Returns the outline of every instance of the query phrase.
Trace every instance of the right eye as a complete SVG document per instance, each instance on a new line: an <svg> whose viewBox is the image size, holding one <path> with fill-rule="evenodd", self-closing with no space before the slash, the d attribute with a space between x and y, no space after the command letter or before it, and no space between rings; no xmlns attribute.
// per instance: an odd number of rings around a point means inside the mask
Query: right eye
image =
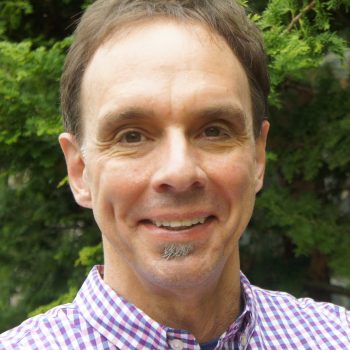
<svg viewBox="0 0 350 350"><path fill-rule="evenodd" d="M139 131L131 130L132 131L127 131L122 134L119 139L119 143L127 144L134 143L138 143L142 142L146 140L146 137L140 132Z"/></svg>

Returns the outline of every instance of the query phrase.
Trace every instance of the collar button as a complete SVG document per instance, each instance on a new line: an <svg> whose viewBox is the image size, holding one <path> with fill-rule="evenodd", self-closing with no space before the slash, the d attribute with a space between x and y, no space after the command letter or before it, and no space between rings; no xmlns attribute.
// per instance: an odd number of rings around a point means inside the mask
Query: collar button
<svg viewBox="0 0 350 350"><path fill-rule="evenodd" d="M172 339L174 340L170 340L169 343L172 349L175 350L182 350L184 347L184 345L182 341L178 339Z"/></svg>
<svg viewBox="0 0 350 350"><path fill-rule="evenodd" d="M243 334L241 337L240 343L241 343L242 348L244 348L247 344L248 340L247 342L247 338L246 335Z"/></svg>

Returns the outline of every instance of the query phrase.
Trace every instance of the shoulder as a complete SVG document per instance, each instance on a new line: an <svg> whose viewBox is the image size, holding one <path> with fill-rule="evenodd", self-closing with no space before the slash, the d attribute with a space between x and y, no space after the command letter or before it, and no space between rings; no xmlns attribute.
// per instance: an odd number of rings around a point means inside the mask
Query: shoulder
<svg viewBox="0 0 350 350"><path fill-rule="evenodd" d="M350 347L350 312L343 307L324 302L317 302L309 298L302 298L298 299L287 293L265 290L258 287L252 286L252 292L254 296L256 307L257 321L262 333L278 336L288 333L289 336L293 336L301 338L305 337L307 341L327 343L332 344L337 341Z"/></svg>
<svg viewBox="0 0 350 350"><path fill-rule="evenodd" d="M306 317L309 315L310 317L316 315L322 318L326 317L326 319L330 320L334 319L335 320L341 321L350 328L350 312L343 307L327 302L317 302L310 298L297 298L285 292L266 290L252 285L253 292L258 303L258 307L271 314L277 313L283 311L283 314L293 316L302 315Z"/></svg>
<svg viewBox="0 0 350 350"><path fill-rule="evenodd" d="M74 303L57 306L44 314L41 314L28 319L18 326L0 335L0 350L17 350L24 349L28 350L45 349L61 349L64 344L65 339L77 330L77 325L81 325L81 320Z"/></svg>

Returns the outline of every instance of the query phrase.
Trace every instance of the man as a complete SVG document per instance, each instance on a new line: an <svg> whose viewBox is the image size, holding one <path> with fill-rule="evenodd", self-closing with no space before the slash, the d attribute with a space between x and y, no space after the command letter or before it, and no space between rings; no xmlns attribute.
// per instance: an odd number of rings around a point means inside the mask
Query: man
<svg viewBox="0 0 350 350"><path fill-rule="evenodd" d="M265 164L265 147L269 124L266 120L269 87L265 56L259 34L236 2L229 0L202 1L190 0L97 0L85 13L77 29L74 41L67 58L62 79L62 108L66 130L59 138L66 161L71 189L78 204L91 209L102 234L105 267L94 267L73 303L60 306L26 321L18 327L0 336L0 349L295 349L350 349L350 313L341 307L305 299L298 300L285 293L268 291L252 286L239 269L239 240L251 217L256 194L262 187Z"/></svg>

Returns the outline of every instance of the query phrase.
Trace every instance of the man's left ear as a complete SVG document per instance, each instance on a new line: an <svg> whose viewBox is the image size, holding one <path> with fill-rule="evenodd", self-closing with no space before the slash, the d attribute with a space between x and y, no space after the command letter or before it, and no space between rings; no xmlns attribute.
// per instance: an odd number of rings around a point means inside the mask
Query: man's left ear
<svg viewBox="0 0 350 350"><path fill-rule="evenodd" d="M59 142L65 157L69 181L70 186L76 201L80 206L87 208L92 208L90 187L88 181L86 174L86 169L84 156L78 143L75 137L68 133L62 133L59 137Z"/></svg>
<svg viewBox="0 0 350 350"><path fill-rule="evenodd" d="M270 125L268 121L264 120L261 127L261 131L260 134L255 141L256 146L256 171L255 188L255 192L258 193L261 189L263 185L264 177L266 162L266 143L269 129Z"/></svg>

